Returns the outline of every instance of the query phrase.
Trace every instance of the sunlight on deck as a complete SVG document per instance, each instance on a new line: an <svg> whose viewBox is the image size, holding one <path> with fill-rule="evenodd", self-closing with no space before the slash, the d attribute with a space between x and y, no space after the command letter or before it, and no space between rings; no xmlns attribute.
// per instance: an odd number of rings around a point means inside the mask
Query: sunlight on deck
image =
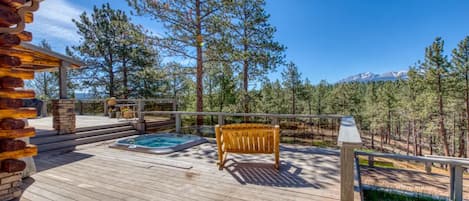
<svg viewBox="0 0 469 201"><path fill-rule="evenodd" d="M154 155L113 149L106 147L110 142L78 147L77 151L57 156L42 155L36 161L39 172L23 182L25 190L21 200L158 200L319 200L323 201L338 200L340 195L338 156L336 151L311 147L295 146L282 146L280 171L275 170L273 166L273 157L269 155L229 155L225 170L219 171L216 165L217 156L215 144L208 143L168 155Z"/></svg>
<svg viewBox="0 0 469 201"><path fill-rule="evenodd" d="M132 120L124 119L119 119L100 116L77 115L76 115L76 127L79 128L95 126L98 126L111 124L122 123L131 121ZM39 118L33 119L29 119L28 122L30 125L40 131L48 131L53 130L52 121L53 121L53 117L51 116L49 117Z"/></svg>

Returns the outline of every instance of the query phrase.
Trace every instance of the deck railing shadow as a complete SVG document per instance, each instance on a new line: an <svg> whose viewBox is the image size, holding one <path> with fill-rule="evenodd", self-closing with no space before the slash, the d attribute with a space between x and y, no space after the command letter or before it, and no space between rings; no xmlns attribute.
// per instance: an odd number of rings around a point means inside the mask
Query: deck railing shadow
<svg viewBox="0 0 469 201"><path fill-rule="evenodd" d="M63 154L58 157L54 154L41 154L35 157L34 156L34 160L36 165L36 171L39 172L58 167L68 164L76 162L89 158L93 157L93 155L75 152L68 152L70 153Z"/></svg>
<svg viewBox="0 0 469 201"><path fill-rule="evenodd" d="M319 184L312 184L307 181L299 175L301 174L302 168L297 167L290 163L282 163L279 170L275 169L271 163L262 163L242 162L238 162L233 159L229 159L224 169L234 177L239 183L244 185L249 184L268 186L283 187L313 187L320 188Z"/></svg>

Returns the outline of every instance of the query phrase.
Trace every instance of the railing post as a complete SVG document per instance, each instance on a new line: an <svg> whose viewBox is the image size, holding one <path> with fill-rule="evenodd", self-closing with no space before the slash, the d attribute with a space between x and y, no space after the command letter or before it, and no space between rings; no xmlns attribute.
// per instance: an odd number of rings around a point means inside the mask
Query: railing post
<svg viewBox="0 0 469 201"><path fill-rule="evenodd" d="M275 125L279 125L279 121L278 117L272 117L272 124Z"/></svg>
<svg viewBox="0 0 469 201"><path fill-rule="evenodd" d="M340 149L340 171L341 197L341 201L350 201L354 200L354 178L355 180L354 171L354 150L357 146L346 144L348 143L343 143Z"/></svg>
<svg viewBox="0 0 469 201"><path fill-rule="evenodd" d="M138 99L137 102L137 109L138 121L140 122L144 122L144 113L143 115L145 105L144 101L143 101L140 99Z"/></svg>
<svg viewBox="0 0 469 201"><path fill-rule="evenodd" d="M78 100L79 106L79 115L83 115L83 102L80 100Z"/></svg>
<svg viewBox="0 0 469 201"><path fill-rule="evenodd" d="M47 100L43 101L43 102L41 110L41 117L47 117L48 113L47 112L48 106L47 108L48 101Z"/></svg>
<svg viewBox="0 0 469 201"><path fill-rule="evenodd" d="M224 126L224 116L220 114L218 116L218 125L222 126L223 124Z"/></svg>
<svg viewBox="0 0 469 201"><path fill-rule="evenodd" d="M430 162L425 162L425 170L427 174L430 174L432 170L432 163Z"/></svg>
<svg viewBox="0 0 469 201"><path fill-rule="evenodd" d="M108 108L107 101L108 100L104 99L104 105L103 103L104 109L104 116L108 116Z"/></svg>
<svg viewBox="0 0 469 201"><path fill-rule="evenodd" d="M362 141L354 120L353 117L343 117L341 120L338 141L340 148L340 201L350 201L354 200L355 195L354 188L354 181L355 177L354 172L354 160L355 156L354 149L361 147ZM360 174L359 172L356 174Z"/></svg>
<svg viewBox="0 0 469 201"><path fill-rule="evenodd" d="M450 200L457 201L462 201L463 195L463 189L462 191L463 183L463 170L462 166L458 165L452 165L451 163L450 168Z"/></svg>
<svg viewBox="0 0 469 201"><path fill-rule="evenodd" d="M374 167L374 156L369 155L368 158L368 166L370 167Z"/></svg>
<svg viewBox="0 0 469 201"><path fill-rule="evenodd" d="M177 113L176 115L175 113L175 119L176 129L176 133L180 133L181 131L181 114Z"/></svg>
<svg viewBox="0 0 469 201"><path fill-rule="evenodd" d="M143 101L140 99L138 99L137 102L137 108L135 112L137 113L137 117L138 119L136 124L136 128L140 133L141 134L145 133L146 129L146 125L143 112L144 112L144 101Z"/></svg>

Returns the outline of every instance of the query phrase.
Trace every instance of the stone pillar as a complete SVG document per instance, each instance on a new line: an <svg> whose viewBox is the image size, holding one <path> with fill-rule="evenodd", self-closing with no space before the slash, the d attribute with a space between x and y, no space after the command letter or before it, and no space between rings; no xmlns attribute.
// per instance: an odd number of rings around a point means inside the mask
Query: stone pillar
<svg viewBox="0 0 469 201"><path fill-rule="evenodd" d="M74 109L75 101L72 99L60 99L56 100L53 100L52 102L53 124L53 128L58 131L58 134L68 134L75 133L76 129L76 115Z"/></svg>
<svg viewBox="0 0 469 201"><path fill-rule="evenodd" d="M12 199L20 197L21 193L21 189L20 188L22 176L22 172L18 172L10 173L3 172L1 173L0 174L0 200L12 200Z"/></svg>

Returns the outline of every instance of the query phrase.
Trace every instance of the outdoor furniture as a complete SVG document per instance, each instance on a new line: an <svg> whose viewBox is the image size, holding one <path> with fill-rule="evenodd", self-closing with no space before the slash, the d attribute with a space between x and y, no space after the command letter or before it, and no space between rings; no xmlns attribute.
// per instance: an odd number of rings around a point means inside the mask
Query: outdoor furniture
<svg viewBox="0 0 469 201"><path fill-rule="evenodd" d="M117 117L118 119L122 117L123 118L127 119L136 118L135 113L137 105L138 104L116 104L115 107L118 108L119 113L118 111L119 116Z"/></svg>
<svg viewBox="0 0 469 201"><path fill-rule="evenodd" d="M275 168L279 170L279 155L280 133L279 125L251 124L245 123L247 124L233 124L220 126L218 125L215 126L216 139L218 150L218 154L219 160L218 164L220 168L223 168L228 153L253 154L274 154L275 158Z"/></svg>

